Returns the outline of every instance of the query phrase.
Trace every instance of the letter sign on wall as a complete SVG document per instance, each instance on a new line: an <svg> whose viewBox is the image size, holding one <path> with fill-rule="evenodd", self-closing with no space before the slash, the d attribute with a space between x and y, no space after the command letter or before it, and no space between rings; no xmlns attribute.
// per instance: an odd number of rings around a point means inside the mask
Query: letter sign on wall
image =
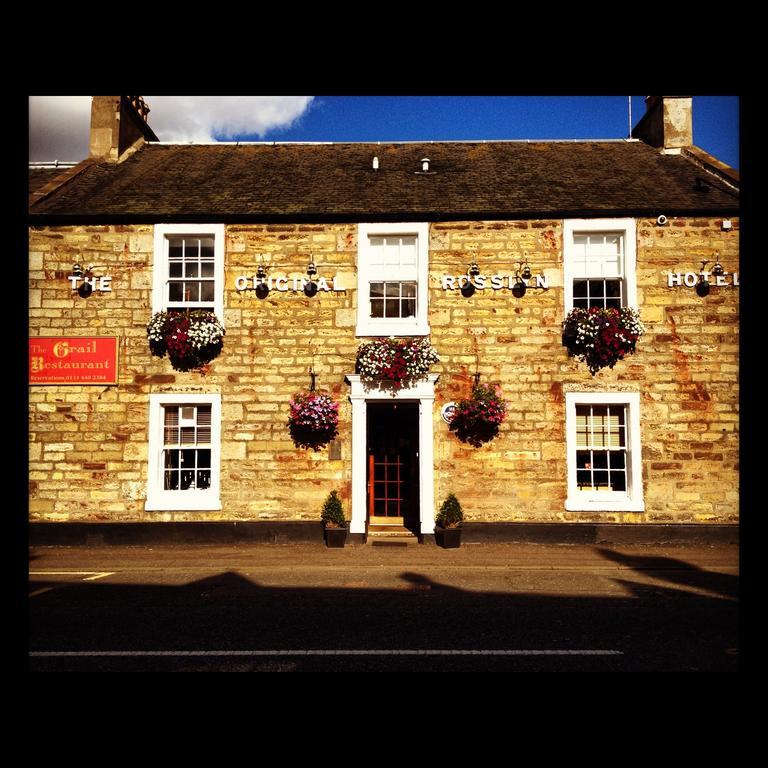
<svg viewBox="0 0 768 768"><path fill-rule="evenodd" d="M118 370L118 337L60 337L29 337L29 385L58 385L97 384L108 385L117 384Z"/></svg>

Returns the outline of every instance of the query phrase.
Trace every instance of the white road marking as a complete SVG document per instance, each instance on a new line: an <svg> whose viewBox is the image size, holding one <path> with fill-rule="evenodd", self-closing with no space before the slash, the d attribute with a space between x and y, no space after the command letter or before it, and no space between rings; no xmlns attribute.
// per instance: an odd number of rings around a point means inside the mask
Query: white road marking
<svg viewBox="0 0 768 768"><path fill-rule="evenodd" d="M77 571L30 571L29 576L47 576L58 575L85 576L88 577L81 580L85 581L96 580L114 574L115 572L78 571Z"/></svg>
<svg viewBox="0 0 768 768"><path fill-rule="evenodd" d="M507 649L458 650L438 649L345 649L331 650L309 649L295 649L291 650L161 650L135 651L124 650L110 651L32 651L29 655L35 657L164 657L187 656L352 656L612 656L623 655L623 651L589 649L585 650Z"/></svg>

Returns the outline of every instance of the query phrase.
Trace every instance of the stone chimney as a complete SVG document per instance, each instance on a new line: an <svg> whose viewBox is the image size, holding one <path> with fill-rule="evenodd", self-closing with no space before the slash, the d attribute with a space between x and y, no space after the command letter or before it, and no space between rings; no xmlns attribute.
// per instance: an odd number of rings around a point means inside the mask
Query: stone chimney
<svg viewBox="0 0 768 768"><path fill-rule="evenodd" d="M93 96L92 101L90 132L90 158L101 158L115 162L124 158L126 151L147 141L159 141L147 122L148 107L141 96Z"/></svg>
<svg viewBox="0 0 768 768"><path fill-rule="evenodd" d="M674 154L679 153L683 148L693 146L692 107L692 96L646 96L646 113L632 131L632 136L667 153Z"/></svg>

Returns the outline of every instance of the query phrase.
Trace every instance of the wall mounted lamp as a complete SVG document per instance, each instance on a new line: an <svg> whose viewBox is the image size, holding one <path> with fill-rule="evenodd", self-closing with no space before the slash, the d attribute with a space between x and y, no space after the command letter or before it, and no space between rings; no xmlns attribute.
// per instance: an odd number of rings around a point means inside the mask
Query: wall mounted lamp
<svg viewBox="0 0 768 768"><path fill-rule="evenodd" d="M695 289L698 296L703 297L708 295L710 291L710 284L706 278L711 272L705 272L705 267L709 262L707 260L702 261L702 266L698 281ZM721 271L722 267L720 267Z"/></svg>
<svg viewBox="0 0 768 768"><path fill-rule="evenodd" d="M466 283L460 288L461 292L464 297L470 297L475 294L476 287L473 279L480 275L481 271L476 261L473 259L468 267L466 272L468 279Z"/></svg>
<svg viewBox="0 0 768 768"><path fill-rule="evenodd" d="M315 296L318 291L318 285L312 278L317 275L318 271L314 262L310 256L310 261L307 267L307 272L308 280L303 290L306 296L311 297Z"/></svg>
<svg viewBox="0 0 768 768"><path fill-rule="evenodd" d="M269 285L266 280L267 274L264 266L260 264L257 269L255 290L256 296L260 299L265 299L269 293Z"/></svg>

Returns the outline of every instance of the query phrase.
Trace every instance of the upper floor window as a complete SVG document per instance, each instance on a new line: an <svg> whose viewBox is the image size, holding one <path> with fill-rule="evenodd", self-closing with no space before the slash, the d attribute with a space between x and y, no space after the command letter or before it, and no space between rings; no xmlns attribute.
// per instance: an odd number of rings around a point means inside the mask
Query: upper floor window
<svg viewBox="0 0 768 768"><path fill-rule="evenodd" d="M213 311L223 322L224 268L224 225L171 225L157 224L155 228L154 251L153 312L177 309L207 309Z"/></svg>
<svg viewBox="0 0 768 768"><path fill-rule="evenodd" d="M427 313L428 291L428 224L359 224L358 229L358 319L356 335L360 336L429 335Z"/></svg>
<svg viewBox="0 0 768 768"><path fill-rule="evenodd" d="M636 306L636 225L634 219L606 219L602 220L566 220L564 228L564 260L565 306L566 312L578 307L586 309L593 307L606 308L628 306Z"/></svg>

